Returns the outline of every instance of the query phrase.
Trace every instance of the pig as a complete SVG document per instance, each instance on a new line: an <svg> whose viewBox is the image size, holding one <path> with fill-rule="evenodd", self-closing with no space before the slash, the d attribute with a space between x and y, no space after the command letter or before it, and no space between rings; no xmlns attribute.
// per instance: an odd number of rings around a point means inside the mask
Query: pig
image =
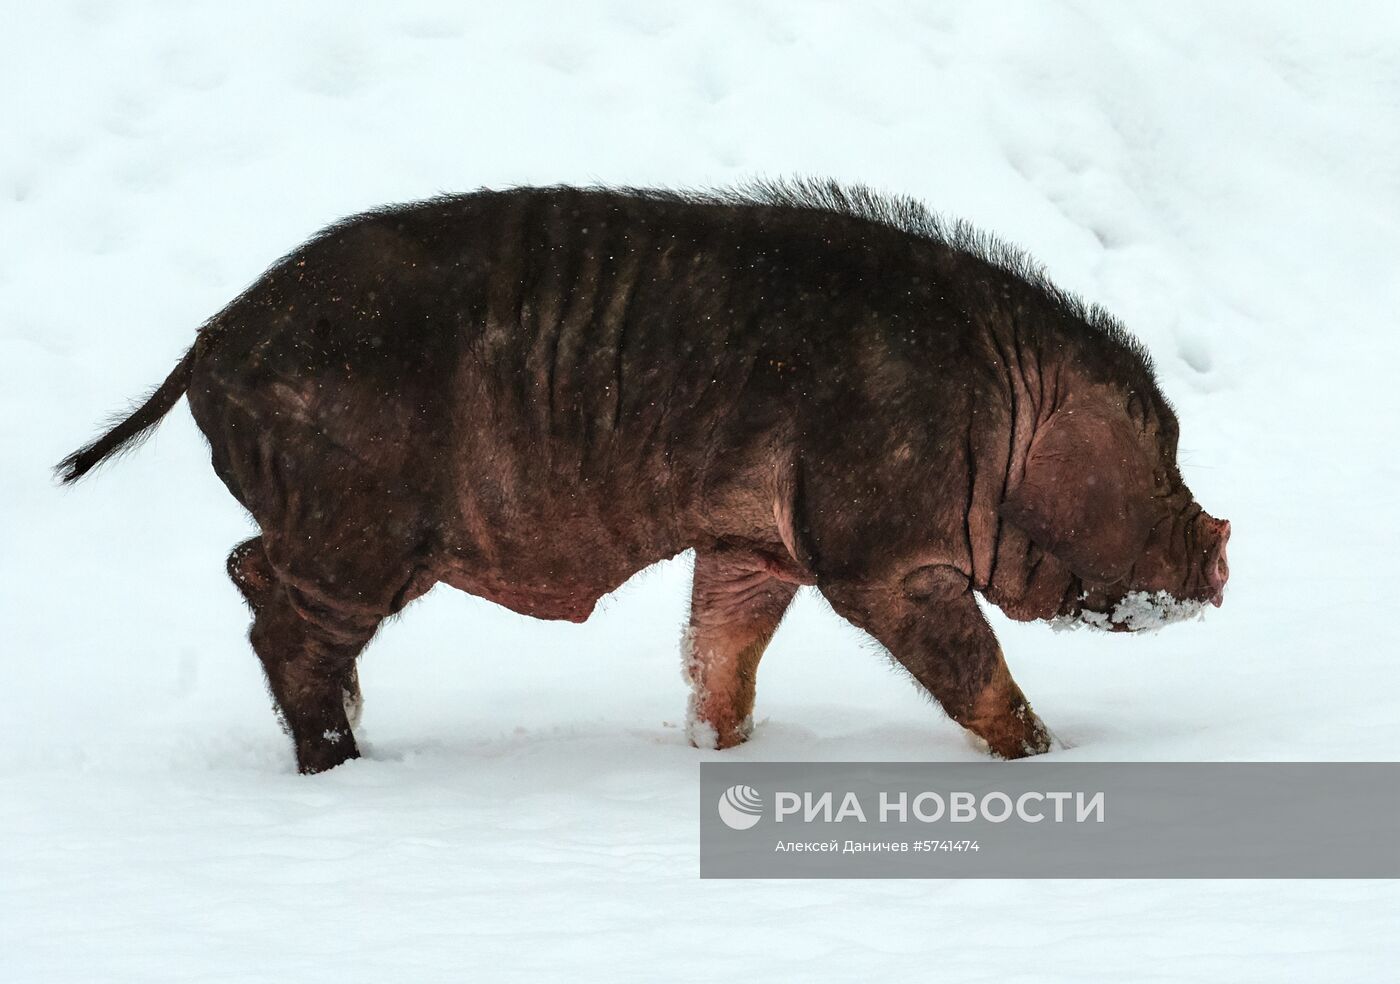
<svg viewBox="0 0 1400 984"><path fill-rule="evenodd" d="M948 224L913 200L815 180L793 180L709 193L558 187L485 190L367 212L331 226L282 259L202 327L172 373L132 415L57 466L65 484L144 437L183 395L210 448L213 469L261 532L232 550L227 570L252 611L251 640L302 773L318 773L357 757L358 657L381 623L441 582L536 618L584 622L599 600L641 569L690 549L695 555L690 614L682 642L692 744L727 749L750 737L757 665L800 586L814 586L838 614L871 635L989 753L1009 760L1048 751L1052 738L1013 679L977 596L1014 618L1134 632L1192 615L1223 600L1230 527L1198 506L1177 468L1178 422L1142 345L1108 314L1055 287L1024 254L962 224Z"/></svg>

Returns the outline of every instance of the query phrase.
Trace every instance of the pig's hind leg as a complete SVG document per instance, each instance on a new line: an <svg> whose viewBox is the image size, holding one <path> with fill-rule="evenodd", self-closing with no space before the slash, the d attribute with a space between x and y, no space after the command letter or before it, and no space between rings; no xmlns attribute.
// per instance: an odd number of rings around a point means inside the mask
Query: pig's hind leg
<svg viewBox="0 0 1400 984"><path fill-rule="evenodd" d="M823 583L819 587L838 613L874 636L943 707L949 716L982 741L999 758L1014 759L1049 751L1052 739L1011 676L994 633L983 616L963 574L948 566L920 568L897 584Z"/></svg>
<svg viewBox="0 0 1400 984"><path fill-rule="evenodd" d="M359 710L359 690L355 660L390 610L360 597L346 598L347 592L328 593L318 585L279 572L270 561L261 538L254 538L235 548L228 561L229 573L255 614L250 639L263 667L278 714L293 740L299 771L314 774L331 768L359 755L352 729Z"/></svg>
<svg viewBox="0 0 1400 984"><path fill-rule="evenodd" d="M797 585L776 578L762 560L747 552L716 549L697 551L690 618L683 639L683 672L691 688L687 720L687 738L698 748L727 748L743 743L751 733L758 663L796 592Z"/></svg>

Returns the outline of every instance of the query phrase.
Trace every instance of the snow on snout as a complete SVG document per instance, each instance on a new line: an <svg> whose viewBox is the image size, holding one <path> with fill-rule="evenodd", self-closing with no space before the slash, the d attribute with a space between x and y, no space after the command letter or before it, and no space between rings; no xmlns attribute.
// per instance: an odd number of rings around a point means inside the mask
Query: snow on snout
<svg viewBox="0 0 1400 984"><path fill-rule="evenodd" d="M1202 618L1206 602L1180 599L1163 590L1155 593L1140 591L1130 592L1116 604L1111 612L1098 612L1085 609L1074 615L1059 616L1049 621L1054 631L1071 631L1086 625L1110 632L1120 626L1129 631L1156 631L1169 624Z"/></svg>

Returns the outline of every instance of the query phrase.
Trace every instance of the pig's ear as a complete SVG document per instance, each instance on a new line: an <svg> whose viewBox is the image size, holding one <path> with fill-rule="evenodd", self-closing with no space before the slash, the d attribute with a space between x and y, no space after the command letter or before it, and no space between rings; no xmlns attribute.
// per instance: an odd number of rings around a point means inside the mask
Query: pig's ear
<svg viewBox="0 0 1400 984"><path fill-rule="evenodd" d="M1024 531L1038 546L1061 560L1081 579L1110 584L1124 577L1144 548L1151 526L1151 470L1130 423L1124 413L1061 409L1037 433L1032 442L1023 476L1007 497L1000 510L1001 517Z"/></svg>

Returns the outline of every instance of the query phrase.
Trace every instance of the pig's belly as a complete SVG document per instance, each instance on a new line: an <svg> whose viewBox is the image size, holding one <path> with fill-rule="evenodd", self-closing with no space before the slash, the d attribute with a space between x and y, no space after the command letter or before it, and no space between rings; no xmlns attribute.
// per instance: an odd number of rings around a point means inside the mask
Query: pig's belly
<svg viewBox="0 0 1400 984"><path fill-rule="evenodd" d="M612 588L600 588L596 585L573 582L518 583L490 575L451 569L440 576L440 580L458 589L493 602L521 614L543 619L568 621L579 623L586 621L596 606L597 601Z"/></svg>
<svg viewBox="0 0 1400 984"><path fill-rule="evenodd" d="M538 618L579 623L586 621L602 597L618 588L635 573L677 551L665 554L630 557L618 554L596 554L586 563L537 554L521 555L488 564L467 561L457 558L447 562L438 573L438 580L522 614Z"/></svg>
<svg viewBox="0 0 1400 984"><path fill-rule="evenodd" d="M535 469L512 453L488 449L467 454L470 460L491 460L506 476L488 496L468 476L464 476L462 491L442 512L436 579L522 614L545 619L584 622L599 601L639 571L692 545L689 528L672 521L669 501L644 482L631 487L609 475L588 475L585 482L566 466L561 473L551 473L548 466ZM569 460L560 451L554 454L560 460Z"/></svg>

